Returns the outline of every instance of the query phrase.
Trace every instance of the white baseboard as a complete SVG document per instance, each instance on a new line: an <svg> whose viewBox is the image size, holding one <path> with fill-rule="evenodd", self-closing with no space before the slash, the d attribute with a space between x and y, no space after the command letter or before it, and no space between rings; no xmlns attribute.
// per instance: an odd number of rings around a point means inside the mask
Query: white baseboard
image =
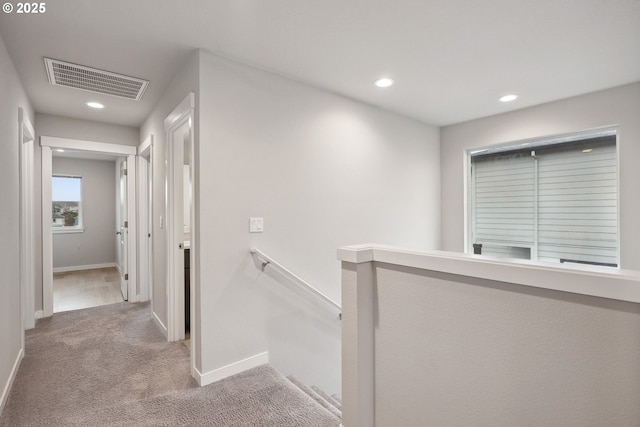
<svg viewBox="0 0 640 427"><path fill-rule="evenodd" d="M4 408L10 391L16 376L21 362L24 355L24 349L21 348L15 361L9 377L6 384L0 397L0 412L1 414Z"/></svg>
<svg viewBox="0 0 640 427"><path fill-rule="evenodd" d="M116 263L105 263L101 264L97 264L77 266L61 267L56 267L52 269L54 273L74 271L87 270L105 268L117 267Z"/></svg>
<svg viewBox="0 0 640 427"><path fill-rule="evenodd" d="M168 336L168 332L167 328L159 318L156 313L152 311L153 318L155 321L155 323L159 328L163 334L166 339Z"/></svg>
<svg viewBox="0 0 640 427"><path fill-rule="evenodd" d="M34 321L33 323L29 325L25 324L25 330L27 330L35 328L35 324L37 323L37 320L44 317L44 313L43 310L39 310L34 312L34 316L33 317Z"/></svg>
<svg viewBox="0 0 640 427"><path fill-rule="evenodd" d="M195 370L196 374L196 379L200 386L204 386L250 369L269 363L269 356L268 352L264 352L233 363L228 365L203 374L196 368Z"/></svg>

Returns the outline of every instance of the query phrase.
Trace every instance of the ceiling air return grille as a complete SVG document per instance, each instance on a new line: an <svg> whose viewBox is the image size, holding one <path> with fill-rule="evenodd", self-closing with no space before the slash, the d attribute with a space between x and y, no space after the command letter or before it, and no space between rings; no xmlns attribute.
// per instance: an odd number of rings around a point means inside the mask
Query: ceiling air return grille
<svg viewBox="0 0 640 427"><path fill-rule="evenodd" d="M75 88L97 93L105 94L133 100L140 100L145 90L149 83L149 81L115 73L48 58L44 58L50 84Z"/></svg>

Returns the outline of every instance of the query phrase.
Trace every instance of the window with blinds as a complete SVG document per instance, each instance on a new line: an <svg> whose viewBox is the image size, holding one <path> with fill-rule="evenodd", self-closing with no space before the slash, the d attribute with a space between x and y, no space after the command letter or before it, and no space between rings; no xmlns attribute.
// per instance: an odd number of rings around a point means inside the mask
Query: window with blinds
<svg viewBox="0 0 640 427"><path fill-rule="evenodd" d="M617 159L615 130L605 130L595 134L575 135L549 140L533 141L512 146L475 151L471 153L470 197L471 215L471 241L475 253L504 257L613 266L618 266Z"/></svg>

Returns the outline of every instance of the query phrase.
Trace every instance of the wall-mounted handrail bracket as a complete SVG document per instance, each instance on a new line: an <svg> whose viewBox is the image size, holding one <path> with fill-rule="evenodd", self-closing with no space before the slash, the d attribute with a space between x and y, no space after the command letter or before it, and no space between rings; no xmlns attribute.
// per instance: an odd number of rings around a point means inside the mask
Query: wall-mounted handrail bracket
<svg viewBox="0 0 640 427"><path fill-rule="evenodd" d="M271 264L274 267L280 272L297 284L311 293L329 305L338 310L339 314L338 315L339 319L342 320L342 308L340 305L292 272L288 269L265 254L257 249L254 248L250 249L250 253L256 256L261 262L261 271L264 272L266 267Z"/></svg>

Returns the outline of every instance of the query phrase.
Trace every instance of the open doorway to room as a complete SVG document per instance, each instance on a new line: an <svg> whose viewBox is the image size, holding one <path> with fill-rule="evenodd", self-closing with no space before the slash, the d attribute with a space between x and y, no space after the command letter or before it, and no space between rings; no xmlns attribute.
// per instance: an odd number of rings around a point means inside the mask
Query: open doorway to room
<svg viewBox="0 0 640 427"><path fill-rule="evenodd" d="M138 301L136 278L135 163L136 147L48 137L42 136L41 140L42 152L43 303L44 316L48 316L55 312L85 308L127 300Z"/></svg>
<svg viewBox="0 0 640 427"><path fill-rule="evenodd" d="M20 238L20 285L23 315L22 320L22 330L34 328L35 324L34 301L36 245L35 240L35 214L34 210L35 202L35 163L34 159L35 145L35 132L34 127L22 108L18 108L19 126L20 182L20 222L19 226ZM24 348L24 334L23 332L21 348Z"/></svg>
<svg viewBox="0 0 640 427"><path fill-rule="evenodd" d="M51 218L53 229L53 313L120 302L126 299L126 290L123 294L120 285L120 272L126 270L122 265L121 229L114 238L114 225L121 223L122 211L127 208L122 202L121 173L126 164L122 159L101 154L55 149L52 154L52 207Z"/></svg>
<svg viewBox="0 0 640 427"><path fill-rule="evenodd" d="M167 162L166 174L167 192L166 214L167 259L168 321L167 333L169 341L189 340L191 350L197 340L197 325L194 325L194 292L192 288L194 284L194 272L197 259L197 232L195 228L193 201L194 164L193 160L194 140L193 130L195 97L193 92L165 118L165 130L167 134L166 156ZM191 351L193 369L193 351Z"/></svg>
<svg viewBox="0 0 640 427"><path fill-rule="evenodd" d="M101 154L55 149L52 154L52 209L51 213L53 249L53 312L73 310L118 302L126 300L120 288L120 271L124 271L120 255L119 236L114 237L113 229L122 216L120 179L118 175L123 162L118 158Z"/></svg>

